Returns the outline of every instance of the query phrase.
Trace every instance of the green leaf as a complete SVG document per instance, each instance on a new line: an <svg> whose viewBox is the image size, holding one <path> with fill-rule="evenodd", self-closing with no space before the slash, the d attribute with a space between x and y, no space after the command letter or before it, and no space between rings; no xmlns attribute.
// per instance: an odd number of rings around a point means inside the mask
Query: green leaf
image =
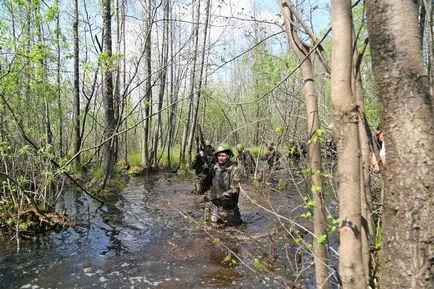
<svg viewBox="0 0 434 289"><path fill-rule="evenodd" d="M311 191L312 193L316 193L322 190L322 187L319 185L314 184L314 185L311 186Z"/></svg>
<svg viewBox="0 0 434 289"><path fill-rule="evenodd" d="M304 168L306 169L301 169L300 172L301 174L306 175L313 175L313 171L312 168Z"/></svg>
<svg viewBox="0 0 434 289"><path fill-rule="evenodd" d="M324 135L324 131L325 133L324 129L320 128L316 130L314 136L314 140L317 142L322 142Z"/></svg>
<svg viewBox="0 0 434 289"><path fill-rule="evenodd" d="M325 234L321 234L323 235L318 236L317 241L316 239L317 243L318 243L322 245L325 245L327 242L327 235Z"/></svg>
<svg viewBox="0 0 434 289"><path fill-rule="evenodd" d="M54 5L48 9L46 13L47 13L45 17L46 21L49 22L50 22L56 19L59 14L59 9L58 5Z"/></svg>
<svg viewBox="0 0 434 289"><path fill-rule="evenodd" d="M254 266L257 270L261 271L265 271L266 268L265 267L260 261L258 258L254 258Z"/></svg>
<svg viewBox="0 0 434 289"><path fill-rule="evenodd" d="M307 200L309 201L305 201L305 205L303 207L308 209L312 209L315 205L315 202L312 200Z"/></svg>
<svg viewBox="0 0 434 289"><path fill-rule="evenodd" d="M305 213L300 215L301 218L305 218L306 219L311 217L312 215L312 213L311 212L307 212Z"/></svg>
<svg viewBox="0 0 434 289"><path fill-rule="evenodd" d="M285 130L284 129L283 127L276 127L275 130L274 130L277 135L283 134L281 133Z"/></svg>

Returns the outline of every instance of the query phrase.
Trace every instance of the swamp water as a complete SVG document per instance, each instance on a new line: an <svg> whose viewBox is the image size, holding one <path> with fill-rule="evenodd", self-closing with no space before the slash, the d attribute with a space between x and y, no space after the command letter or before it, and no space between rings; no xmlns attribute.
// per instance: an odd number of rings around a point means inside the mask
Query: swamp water
<svg viewBox="0 0 434 289"><path fill-rule="evenodd" d="M313 267L306 266L312 261L311 257L300 254L300 248L285 230L291 228L291 224L273 215L272 211L293 219L305 211L299 206L302 202L295 188L285 193L269 190L265 194L256 192L251 188L245 187L246 194L240 194L240 210L245 224L243 228L218 229L203 225L204 205L202 196L191 194L192 185L191 181L179 179L176 175L163 173L143 178L133 178L122 192L113 196L99 209L96 202L80 193L65 193L58 209L66 212L69 218L75 225L65 230L38 236L37 240L21 240L21 251L17 254L15 241L1 240L0 269L0 288L213 288L290 288L291 280L295 280L305 288L313 288ZM273 273L262 273L267 266ZM243 264L233 256L241 258Z"/></svg>

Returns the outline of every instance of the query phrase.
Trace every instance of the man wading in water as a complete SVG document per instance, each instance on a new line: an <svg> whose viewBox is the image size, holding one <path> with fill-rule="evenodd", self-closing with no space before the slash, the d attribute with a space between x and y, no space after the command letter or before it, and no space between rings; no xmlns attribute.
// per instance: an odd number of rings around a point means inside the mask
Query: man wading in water
<svg viewBox="0 0 434 289"><path fill-rule="evenodd" d="M216 163L210 171L212 181L211 186L211 190L205 194L205 199L208 203L207 206L210 212L212 222L222 226L237 226L242 224L241 217L238 206L238 202L240 189L239 184L240 180L238 168L230 159L233 155L232 151L229 145L225 144L221 144L214 152L216 159Z"/></svg>

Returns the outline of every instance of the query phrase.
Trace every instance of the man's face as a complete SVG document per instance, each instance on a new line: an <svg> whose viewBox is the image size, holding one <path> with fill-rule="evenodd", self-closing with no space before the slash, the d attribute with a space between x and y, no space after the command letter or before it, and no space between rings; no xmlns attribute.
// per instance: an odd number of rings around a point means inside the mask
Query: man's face
<svg viewBox="0 0 434 289"><path fill-rule="evenodd" d="M378 139L383 142L384 140L384 132L382 131L380 131L376 134L378 135Z"/></svg>
<svg viewBox="0 0 434 289"><path fill-rule="evenodd" d="M224 164L228 161L229 157L229 155L228 154L224 152L221 152L217 154L217 162L220 164Z"/></svg>

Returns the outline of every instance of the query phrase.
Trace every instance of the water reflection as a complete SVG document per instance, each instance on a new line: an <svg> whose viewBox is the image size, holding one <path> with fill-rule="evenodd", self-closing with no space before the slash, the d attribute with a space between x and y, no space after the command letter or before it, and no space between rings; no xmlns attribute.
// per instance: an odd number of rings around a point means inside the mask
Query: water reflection
<svg viewBox="0 0 434 289"><path fill-rule="evenodd" d="M274 216L268 215L245 200L240 200L240 207L247 227L241 232L210 229L208 236L181 214L187 212L199 221L203 218L202 198L189 193L192 189L192 184L178 179L174 175L154 175L146 181L134 178L122 193L111 195L104 207L99 207L92 199L75 192L66 193L56 209L65 212L76 225L60 232L54 232L43 235L35 241L23 240L21 253L16 254L14 241L1 241L0 245L5 248L0 259L0 288L57 288L257 288L284 288L272 280L266 280L257 273L253 273L245 266L228 261L228 250L246 260L249 267L254 267L252 259L278 253L269 251L268 233L274 232L280 227ZM270 200L263 199L263 203L274 202L284 210L295 207L292 200L283 195L273 194ZM283 250L293 250L287 237L278 238L278 246ZM280 267L281 273L288 276L292 274L289 268ZM284 251L279 253L279 260L285 262Z"/></svg>

